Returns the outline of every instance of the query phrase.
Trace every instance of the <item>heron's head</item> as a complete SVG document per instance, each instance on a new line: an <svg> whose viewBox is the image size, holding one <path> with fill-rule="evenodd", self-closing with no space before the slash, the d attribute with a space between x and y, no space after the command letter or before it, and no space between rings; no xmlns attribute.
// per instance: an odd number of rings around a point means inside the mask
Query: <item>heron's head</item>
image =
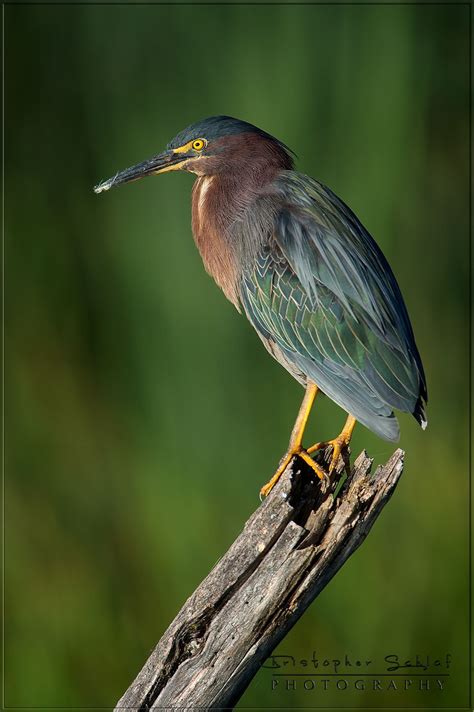
<svg viewBox="0 0 474 712"><path fill-rule="evenodd" d="M249 123L227 116L218 116L205 119L188 127L175 136L169 143L166 150L138 164L119 172L113 177L101 183L94 188L96 194L114 187L146 176L179 170L184 170L200 175L215 175L221 173L232 173L238 178L240 172L251 170L266 163L280 169L292 169L293 163L290 150L282 143L269 134Z"/></svg>

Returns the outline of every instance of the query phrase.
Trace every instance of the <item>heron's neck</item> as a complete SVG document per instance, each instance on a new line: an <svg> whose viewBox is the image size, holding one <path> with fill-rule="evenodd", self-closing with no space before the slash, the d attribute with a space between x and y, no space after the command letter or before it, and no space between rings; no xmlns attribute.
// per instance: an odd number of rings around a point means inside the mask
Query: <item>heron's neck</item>
<svg viewBox="0 0 474 712"><path fill-rule="evenodd" d="M254 165L251 169L241 171L238 176L234 173L221 173L211 176L199 176L194 185L192 195L192 221L193 235L206 269L238 309L241 270L246 259L250 257L249 252L257 251L267 230L270 212L257 206L265 200L269 186L280 169L274 166L265 168Z"/></svg>

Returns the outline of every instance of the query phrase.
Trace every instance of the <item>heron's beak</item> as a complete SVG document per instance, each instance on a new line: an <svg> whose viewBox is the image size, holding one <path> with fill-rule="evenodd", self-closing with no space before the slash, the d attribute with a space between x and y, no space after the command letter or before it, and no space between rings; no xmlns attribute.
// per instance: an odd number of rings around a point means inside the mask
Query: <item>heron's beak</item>
<svg viewBox="0 0 474 712"><path fill-rule="evenodd" d="M160 154L131 167L119 172L113 177L100 183L94 187L94 192L98 194L111 188L122 184L137 180L143 177L180 169L190 156L182 152L176 152L172 150L168 150Z"/></svg>

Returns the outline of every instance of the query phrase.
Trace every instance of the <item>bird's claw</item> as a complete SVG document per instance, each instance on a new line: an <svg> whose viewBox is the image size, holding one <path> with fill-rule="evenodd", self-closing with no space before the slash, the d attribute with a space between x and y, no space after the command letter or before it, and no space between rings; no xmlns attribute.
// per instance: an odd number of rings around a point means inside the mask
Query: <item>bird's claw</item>
<svg viewBox="0 0 474 712"><path fill-rule="evenodd" d="M343 433L331 440L317 443L306 450L310 454L314 452L331 446L333 449L328 470L330 476L332 475L338 464L340 457L342 456L346 470L348 469L349 463L347 449L349 445L350 439L345 433Z"/></svg>
<svg viewBox="0 0 474 712"><path fill-rule="evenodd" d="M319 479L323 480L327 477L327 473L315 462L308 452L301 445L300 447L289 449L285 454L281 460L278 469L270 480L260 489L260 500L268 495L278 481L290 462L295 457L300 457L315 473Z"/></svg>

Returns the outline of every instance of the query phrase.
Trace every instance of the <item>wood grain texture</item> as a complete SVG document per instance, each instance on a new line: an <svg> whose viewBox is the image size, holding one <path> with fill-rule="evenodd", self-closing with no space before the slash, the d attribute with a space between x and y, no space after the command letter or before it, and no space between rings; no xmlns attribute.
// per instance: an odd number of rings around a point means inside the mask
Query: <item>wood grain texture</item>
<svg viewBox="0 0 474 712"><path fill-rule="evenodd" d="M329 482L317 483L305 464L298 459L291 462L276 487L249 519L231 547L188 600L156 646L138 676L117 704L116 710L138 710L182 708L233 708L261 665L347 559L360 545L393 492L402 473L404 453L398 449L386 464L378 468L373 476L369 474L372 462L363 451L356 460L349 477L336 497L334 493L339 477L333 477ZM328 461L330 449L319 455L320 462ZM337 474L344 468L341 460Z"/></svg>

